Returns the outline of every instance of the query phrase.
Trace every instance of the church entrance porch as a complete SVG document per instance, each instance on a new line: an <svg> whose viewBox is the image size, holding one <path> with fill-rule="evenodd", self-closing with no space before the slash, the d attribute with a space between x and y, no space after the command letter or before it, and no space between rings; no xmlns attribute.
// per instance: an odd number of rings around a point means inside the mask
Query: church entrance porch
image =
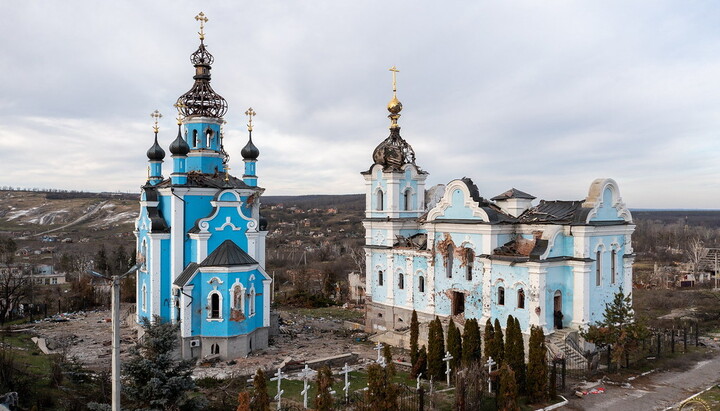
<svg viewBox="0 0 720 411"><path fill-rule="evenodd" d="M461 292L453 291L451 297L452 316L455 316L464 313L465 309L465 294Z"/></svg>
<svg viewBox="0 0 720 411"><path fill-rule="evenodd" d="M560 290L556 291L555 290L553 304L554 302L554 313L553 317L554 319L554 329L563 329L563 319L564 315L562 313L562 294Z"/></svg>

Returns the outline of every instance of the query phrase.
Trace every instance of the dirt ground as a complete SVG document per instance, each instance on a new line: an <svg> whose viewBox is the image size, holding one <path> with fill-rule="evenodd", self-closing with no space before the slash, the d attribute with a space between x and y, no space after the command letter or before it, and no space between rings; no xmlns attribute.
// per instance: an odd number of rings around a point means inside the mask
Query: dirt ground
<svg viewBox="0 0 720 411"><path fill-rule="evenodd" d="M337 319L311 317L284 310L279 312L281 318L279 335L271 338L271 344L267 349L257 350L245 358L238 358L231 361L219 361L212 364L203 363L196 368L195 377L212 376L222 378L237 375L251 375L259 368L268 370L275 369L284 363L297 361L302 362L353 352L358 354L360 364L378 356L371 342L364 341L368 335L360 331L352 331L345 328L342 321ZM88 368L95 370L109 370L111 362L111 327L109 310L70 313L21 327L47 340L48 349L56 351L65 350L68 356L75 357ZM129 347L136 342L136 330L131 327L133 314L129 305L122 307L122 318L131 320L121 322L121 359L127 356Z"/></svg>

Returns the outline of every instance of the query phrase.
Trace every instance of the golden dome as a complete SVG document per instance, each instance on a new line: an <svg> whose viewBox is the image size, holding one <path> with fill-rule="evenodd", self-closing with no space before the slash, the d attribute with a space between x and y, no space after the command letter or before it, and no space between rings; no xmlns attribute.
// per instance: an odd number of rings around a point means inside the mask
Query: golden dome
<svg viewBox="0 0 720 411"><path fill-rule="evenodd" d="M397 98L395 94L392 99L390 101L387 106L388 111L392 114L399 114L402 109L402 104Z"/></svg>

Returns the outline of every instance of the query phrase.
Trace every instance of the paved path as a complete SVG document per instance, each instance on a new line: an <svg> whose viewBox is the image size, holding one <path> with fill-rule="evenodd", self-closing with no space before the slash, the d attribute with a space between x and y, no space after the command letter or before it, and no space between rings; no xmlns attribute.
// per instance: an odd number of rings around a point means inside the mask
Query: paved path
<svg viewBox="0 0 720 411"><path fill-rule="evenodd" d="M625 411L663 410L712 385L720 383L720 352L714 358L697 363L693 368L685 371L670 371L653 373L630 382L633 387L629 388L603 384L597 386L606 388L606 393L586 396L581 399L576 397L569 398L570 402L564 409L573 410L602 410Z"/></svg>

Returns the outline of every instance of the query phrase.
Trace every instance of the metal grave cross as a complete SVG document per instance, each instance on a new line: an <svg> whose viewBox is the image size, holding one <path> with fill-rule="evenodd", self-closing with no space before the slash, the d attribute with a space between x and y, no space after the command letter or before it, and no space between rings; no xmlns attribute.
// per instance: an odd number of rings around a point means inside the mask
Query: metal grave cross
<svg viewBox="0 0 720 411"><path fill-rule="evenodd" d="M447 350L446 355L443 359L444 362L445 360L446 366L446 382L449 387L450 385L450 380L451 370L450 363L449 363L454 357Z"/></svg>
<svg viewBox="0 0 720 411"><path fill-rule="evenodd" d="M381 342L378 341L377 345L373 349L377 351L377 363L381 363L382 353L382 349L383 351L384 347Z"/></svg>
<svg viewBox="0 0 720 411"><path fill-rule="evenodd" d="M420 373L419 375L418 373L417 379L416 390L419 390L420 389L421 381L420 383L422 373Z"/></svg>
<svg viewBox="0 0 720 411"><path fill-rule="evenodd" d="M302 378L303 382L303 390L300 392L303 396L303 400L304 408L308 408L308 400L307 395L309 390L309 386L308 381L310 379L314 376L316 372L308 367L307 363L304 368L298 375L298 376Z"/></svg>
<svg viewBox="0 0 720 411"><path fill-rule="evenodd" d="M492 393L492 389L490 373L492 372L492 367L497 364L496 363L492 358L493 357L489 357L486 363L488 367L488 392Z"/></svg>
<svg viewBox="0 0 720 411"><path fill-rule="evenodd" d="M347 402L349 395L349 390L350 386L349 381L349 376L350 368L349 368L347 363L345 363L344 368L343 366L342 372L344 375L344 379L345 383L343 389L345 396L346 402Z"/></svg>
<svg viewBox="0 0 720 411"><path fill-rule="evenodd" d="M277 388L277 393L274 399L277 400L277 409L280 410L281 408L281 403L282 395L284 392L281 388L281 382L284 375L281 368L278 368L278 370L274 377L269 380L271 381L275 381L276 379L278 383Z"/></svg>

